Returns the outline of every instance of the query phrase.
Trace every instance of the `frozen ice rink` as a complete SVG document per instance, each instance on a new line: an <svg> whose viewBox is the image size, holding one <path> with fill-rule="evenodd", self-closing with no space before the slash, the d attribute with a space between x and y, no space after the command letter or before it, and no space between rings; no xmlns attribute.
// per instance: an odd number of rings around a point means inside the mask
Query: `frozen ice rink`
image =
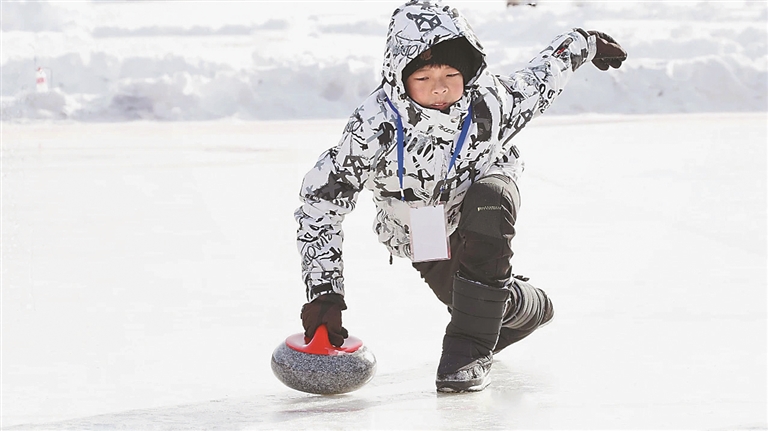
<svg viewBox="0 0 768 431"><path fill-rule="evenodd" d="M388 265L389 256L371 231L373 205L366 191L344 225L348 312L344 312L345 326L369 345L379 359L376 378L359 391L339 396L311 396L284 387L272 374L269 363L272 350L289 335L300 331L299 309L304 301L293 217L300 180L322 150L335 143L347 120L266 122L4 123L2 136L2 428L12 430L169 429L764 429L768 426L766 388L766 113L542 117L516 138L526 160L514 268L552 296L557 314L550 325L495 357L490 388L478 394L437 395L433 379L448 314L405 260Z"/></svg>

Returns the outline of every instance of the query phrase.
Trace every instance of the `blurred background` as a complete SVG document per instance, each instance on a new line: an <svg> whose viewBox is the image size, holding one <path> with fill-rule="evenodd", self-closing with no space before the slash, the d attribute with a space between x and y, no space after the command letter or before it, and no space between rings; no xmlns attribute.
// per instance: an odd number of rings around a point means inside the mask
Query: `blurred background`
<svg viewBox="0 0 768 431"><path fill-rule="evenodd" d="M401 1L265 2L106 1L72 2L2 2L2 120L65 119L80 121L167 120L345 118L378 84L389 16ZM627 2L537 1L449 1L467 17L486 49L491 72L503 75L522 67L558 34L577 26L604 31L617 39L630 54L623 68L605 75L590 67L579 73L549 114L721 112L766 111L768 56L768 3L763 1Z"/></svg>

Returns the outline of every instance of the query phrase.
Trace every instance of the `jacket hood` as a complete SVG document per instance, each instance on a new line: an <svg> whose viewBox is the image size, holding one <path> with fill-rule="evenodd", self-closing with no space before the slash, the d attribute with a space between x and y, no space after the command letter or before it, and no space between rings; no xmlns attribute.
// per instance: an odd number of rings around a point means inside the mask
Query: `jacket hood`
<svg viewBox="0 0 768 431"><path fill-rule="evenodd" d="M402 72L407 64L429 48L441 42L464 37L477 52L476 58L477 66L474 76L465 78L466 86L470 86L485 69L485 56L483 49L470 25L457 10L438 1L413 0L405 4L394 11L389 25L382 71L384 86L389 98L397 105L402 106L409 101L402 78Z"/></svg>

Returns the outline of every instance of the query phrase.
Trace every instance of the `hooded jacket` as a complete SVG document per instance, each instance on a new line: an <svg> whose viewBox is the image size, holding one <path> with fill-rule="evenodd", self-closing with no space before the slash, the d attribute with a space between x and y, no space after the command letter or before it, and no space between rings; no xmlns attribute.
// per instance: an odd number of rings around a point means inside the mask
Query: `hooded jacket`
<svg viewBox="0 0 768 431"><path fill-rule="evenodd" d="M532 119L548 108L577 68L594 57L596 51L594 37L579 29L559 36L522 69L508 76L493 75L487 71L483 49L466 20L454 9L434 1L412 1L394 10L388 29L381 84L351 115L339 143L321 154L316 164L304 177L300 193L302 204L294 213L298 223L297 240L308 301L327 293L344 294L342 244L343 240L342 221L355 207L359 192L364 188L371 189L377 212L372 229L394 257L411 257L409 237L409 209L444 202L449 235L457 228L463 199L468 188L475 179L491 174L502 174L517 180L523 168L518 150L510 141ZM401 75L407 63L438 42L464 37L476 50L477 71L473 77L466 77L463 97L444 111L422 107L407 95ZM452 168L448 169L455 146L471 104L472 117L464 144ZM401 120L404 149L401 191L398 173L398 116Z"/></svg>

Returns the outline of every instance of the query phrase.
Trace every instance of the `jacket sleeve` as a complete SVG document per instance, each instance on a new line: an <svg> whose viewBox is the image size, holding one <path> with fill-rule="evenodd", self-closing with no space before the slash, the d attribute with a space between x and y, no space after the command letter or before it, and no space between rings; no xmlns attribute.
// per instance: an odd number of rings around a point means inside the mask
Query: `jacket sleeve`
<svg viewBox="0 0 768 431"><path fill-rule="evenodd" d="M297 232L297 245L301 258L302 277L306 287L306 298L310 301L323 294L332 293L344 294L342 249L343 233L341 225L345 215L354 209L358 195L369 175L370 169L371 147L379 143L373 139L367 123L363 119L364 104L349 119L340 142L334 147L322 153L314 166L304 177L300 192L300 200L304 203L295 211L294 216L299 225Z"/></svg>
<svg viewBox="0 0 768 431"><path fill-rule="evenodd" d="M494 168L508 170L507 164L514 162L518 156L516 148L509 141L532 119L544 112L561 93L574 72L583 64L592 60L596 53L596 39L581 29L576 29L557 37L522 69L509 76L495 76L500 86L499 95L502 99L504 122L502 155L496 162Z"/></svg>

